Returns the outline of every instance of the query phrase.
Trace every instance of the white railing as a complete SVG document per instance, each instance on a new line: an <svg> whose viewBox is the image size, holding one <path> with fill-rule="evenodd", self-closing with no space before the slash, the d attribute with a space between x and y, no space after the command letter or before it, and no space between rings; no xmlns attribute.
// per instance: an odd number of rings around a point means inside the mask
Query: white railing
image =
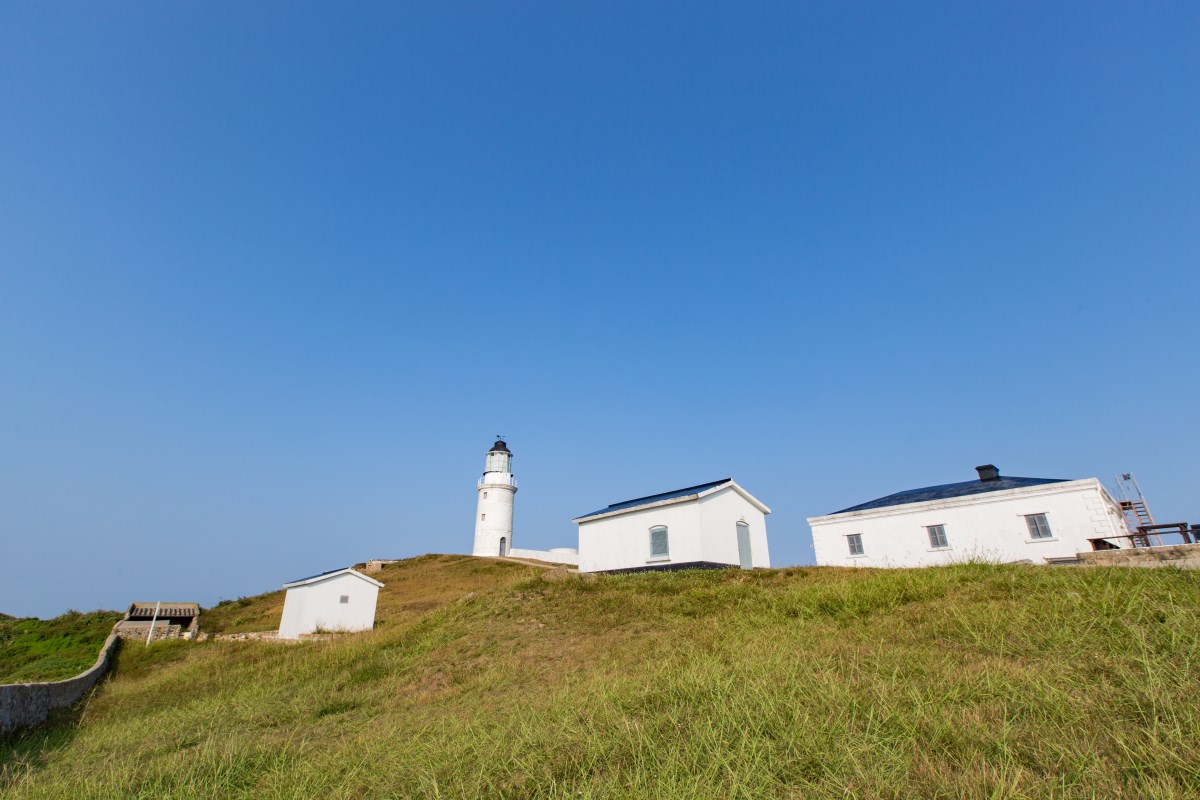
<svg viewBox="0 0 1200 800"><path fill-rule="evenodd" d="M517 481L515 476L510 475L507 479L495 478L488 479L486 475L477 480L477 486L490 485L509 485L517 489ZM496 473L490 473L494 475Z"/></svg>

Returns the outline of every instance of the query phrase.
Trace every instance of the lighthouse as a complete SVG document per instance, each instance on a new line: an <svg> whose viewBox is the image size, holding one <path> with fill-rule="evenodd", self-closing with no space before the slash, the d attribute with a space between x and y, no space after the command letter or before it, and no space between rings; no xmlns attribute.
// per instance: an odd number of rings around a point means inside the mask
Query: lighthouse
<svg viewBox="0 0 1200 800"><path fill-rule="evenodd" d="M512 454L502 437L498 437L496 442L486 454L484 474L477 482L477 506L473 552L474 556L506 556L512 547L514 497L517 490L516 481L512 473Z"/></svg>

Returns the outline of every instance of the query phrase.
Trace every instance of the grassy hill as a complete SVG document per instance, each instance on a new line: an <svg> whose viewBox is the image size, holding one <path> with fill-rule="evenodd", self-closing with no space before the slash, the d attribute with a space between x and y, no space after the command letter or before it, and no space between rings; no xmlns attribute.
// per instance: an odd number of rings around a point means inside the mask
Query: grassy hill
<svg viewBox="0 0 1200 800"><path fill-rule="evenodd" d="M91 666L96 660L102 645L115 622L123 616L119 612L100 611L81 613L72 611L51 620L19 619L0 614L0 684L10 683L59 680L70 677Z"/></svg>
<svg viewBox="0 0 1200 800"><path fill-rule="evenodd" d="M7 798L286 798L433 797L452 798L1197 797L1200 789L1195 745L1200 735L1200 580L1182 571L967 565L916 571L793 569L652 574L547 580L538 568L440 555L404 562L382 574L381 625L374 632L297 645L256 642L171 643L123 649L116 674L90 701L77 724L64 724L0 743L0 792ZM276 598L269 594L220 613L230 627L266 618Z"/></svg>

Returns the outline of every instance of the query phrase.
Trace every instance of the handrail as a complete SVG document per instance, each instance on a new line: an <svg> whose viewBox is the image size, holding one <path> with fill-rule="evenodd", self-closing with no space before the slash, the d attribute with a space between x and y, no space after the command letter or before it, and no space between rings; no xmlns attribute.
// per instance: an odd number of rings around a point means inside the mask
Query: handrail
<svg viewBox="0 0 1200 800"><path fill-rule="evenodd" d="M1172 546L1178 544L1200 544L1200 525L1193 525L1189 527L1188 523L1168 523L1162 524L1139 526L1136 533L1089 538L1093 550L1121 549L1109 540L1128 539L1134 548L1142 549L1152 547ZM1162 536L1176 534L1180 536L1182 542L1162 543ZM1150 544L1151 535L1158 539L1159 544Z"/></svg>

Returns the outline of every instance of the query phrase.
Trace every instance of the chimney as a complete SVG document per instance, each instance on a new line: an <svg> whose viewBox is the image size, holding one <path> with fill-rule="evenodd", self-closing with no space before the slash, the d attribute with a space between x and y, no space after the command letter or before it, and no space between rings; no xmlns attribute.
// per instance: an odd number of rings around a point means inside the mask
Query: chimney
<svg viewBox="0 0 1200 800"><path fill-rule="evenodd" d="M981 482L985 482L998 480L1000 476L997 466L989 464L975 467L977 471Z"/></svg>

